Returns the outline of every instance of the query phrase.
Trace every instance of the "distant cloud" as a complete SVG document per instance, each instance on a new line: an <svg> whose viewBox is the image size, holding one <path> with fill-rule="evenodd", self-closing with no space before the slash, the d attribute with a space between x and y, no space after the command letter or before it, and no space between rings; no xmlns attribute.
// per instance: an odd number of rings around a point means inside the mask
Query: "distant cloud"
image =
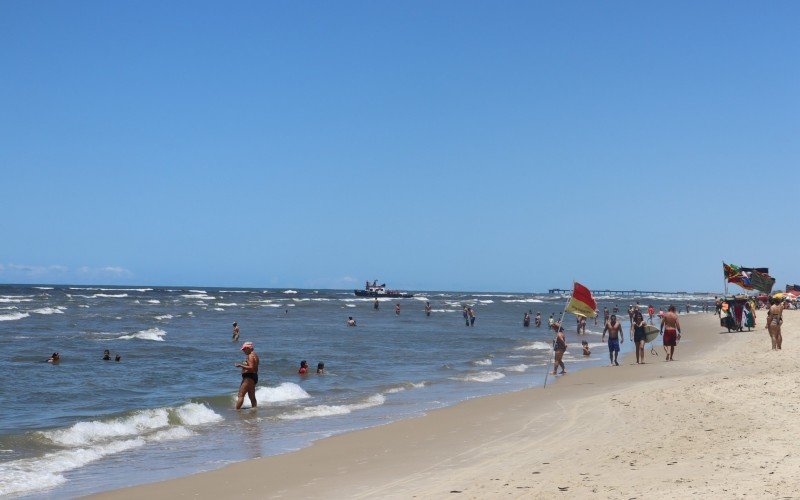
<svg viewBox="0 0 800 500"><path fill-rule="evenodd" d="M77 269L77 274L94 278L125 278L132 277L133 273L129 270L118 266L107 266L94 268L86 266L83 266Z"/></svg>
<svg viewBox="0 0 800 500"><path fill-rule="evenodd" d="M109 266L95 267L83 266L74 270L62 265L34 265L11 263L0 264L0 278L8 282L18 281L23 282L31 281L42 282L70 281L79 282L83 280L113 280L133 277L133 273L129 270L118 266Z"/></svg>
<svg viewBox="0 0 800 500"><path fill-rule="evenodd" d="M355 283L358 281L354 278L349 276L345 276L340 279L340 281L343 283Z"/></svg>
<svg viewBox="0 0 800 500"><path fill-rule="evenodd" d="M0 271L8 271L8 274L24 276L35 278L45 277L53 275L62 275L68 272L67 266L57 265L42 266L10 263L5 266L0 267Z"/></svg>

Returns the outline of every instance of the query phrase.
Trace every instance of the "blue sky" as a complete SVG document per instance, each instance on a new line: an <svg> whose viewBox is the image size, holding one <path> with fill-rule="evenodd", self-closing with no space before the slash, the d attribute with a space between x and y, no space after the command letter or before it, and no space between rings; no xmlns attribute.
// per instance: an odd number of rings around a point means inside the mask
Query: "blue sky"
<svg viewBox="0 0 800 500"><path fill-rule="evenodd" d="M0 283L79 283L283 287L353 287L373 277L409 289L537 291L568 286L574 277L593 287L714 291L722 287L721 259L746 266L769 266L779 285L800 281L796 213L800 152L800 5L796 2L387 2L58 2L0 2L0 209Z"/></svg>

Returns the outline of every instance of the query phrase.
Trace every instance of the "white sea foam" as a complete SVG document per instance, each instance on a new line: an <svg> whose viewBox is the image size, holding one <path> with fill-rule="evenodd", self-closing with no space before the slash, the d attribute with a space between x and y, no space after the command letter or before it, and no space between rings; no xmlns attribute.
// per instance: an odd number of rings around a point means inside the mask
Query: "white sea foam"
<svg viewBox="0 0 800 500"><path fill-rule="evenodd" d="M61 314L68 308L62 306L58 306L54 308L52 307L48 307L32 310L28 312L38 314L44 315Z"/></svg>
<svg viewBox="0 0 800 500"><path fill-rule="evenodd" d="M489 304L494 303L494 300L489 299L485 300L483 300L477 299L477 302L481 304Z"/></svg>
<svg viewBox="0 0 800 500"><path fill-rule="evenodd" d="M186 298L202 300L215 300L216 298L217 297L207 295L203 293L197 293L195 294L187 294L181 295L181 297Z"/></svg>
<svg viewBox="0 0 800 500"><path fill-rule="evenodd" d="M256 391L256 398L257 402L270 403L280 403L305 399L310 398L310 395L298 385L290 382L285 382L275 387L259 387ZM249 398L245 397L243 407L250 407ZM236 401L236 395L233 395L233 401Z"/></svg>
<svg viewBox="0 0 800 500"><path fill-rule="evenodd" d="M478 360L471 362L475 365L480 366L487 366L492 365L492 360L488 358L485 358L487 359Z"/></svg>
<svg viewBox="0 0 800 500"><path fill-rule="evenodd" d="M89 297L94 298L123 298L128 297L128 294L108 294L98 293L91 296Z"/></svg>
<svg viewBox="0 0 800 500"><path fill-rule="evenodd" d="M82 304L77 306L80 308L90 308L90 306L89 305Z"/></svg>
<svg viewBox="0 0 800 500"><path fill-rule="evenodd" d="M414 299L420 301L428 301L430 300L426 297L422 296L415 296Z"/></svg>
<svg viewBox="0 0 800 500"><path fill-rule="evenodd" d="M404 391L408 389L412 389L423 388L429 384L425 381L418 383L406 383L403 385L390 388L385 392L388 394L398 393Z"/></svg>
<svg viewBox="0 0 800 500"><path fill-rule="evenodd" d="M107 456L144 445L145 441L140 438L112 442L102 446L65 450L47 454L41 457L18 460L0 464L0 475L3 479L0 483L0 496L36 491L55 487L65 482L64 473L78 468Z"/></svg>
<svg viewBox="0 0 800 500"><path fill-rule="evenodd" d="M154 319L159 320L173 319L173 315L169 314L167 314L163 315L155 316Z"/></svg>
<svg viewBox="0 0 800 500"><path fill-rule="evenodd" d="M256 293L254 292L242 290L221 290L220 293Z"/></svg>
<svg viewBox="0 0 800 500"><path fill-rule="evenodd" d="M204 290L198 290L190 289L189 292L200 294L205 294L208 293Z"/></svg>
<svg viewBox="0 0 800 500"><path fill-rule="evenodd" d="M345 307L352 308L358 307L354 304L345 304Z"/></svg>
<svg viewBox="0 0 800 500"><path fill-rule="evenodd" d="M148 441L158 442L182 439L193 436L196 433L182 426L177 426L157 432L148 438Z"/></svg>
<svg viewBox="0 0 800 500"><path fill-rule="evenodd" d="M5 314L0 314L0 321L10 321L22 319L30 316L29 315L28 313L17 312L13 312L15 313Z"/></svg>
<svg viewBox="0 0 800 500"><path fill-rule="evenodd" d="M529 366L530 365L524 364L518 364L520 365L516 365L504 368L504 370L511 372L525 372Z"/></svg>
<svg viewBox="0 0 800 500"><path fill-rule="evenodd" d="M548 350L552 348L550 344L546 342L537 341L532 344L527 345L514 348L516 350Z"/></svg>
<svg viewBox="0 0 800 500"><path fill-rule="evenodd" d="M177 417L182 424L190 426L196 426L221 421L222 417L207 406L199 403L187 403L172 410L173 414Z"/></svg>
<svg viewBox="0 0 800 500"><path fill-rule="evenodd" d="M217 311L223 312L226 310L223 308L218 307L216 308L212 308L212 310Z"/></svg>
<svg viewBox="0 0 800 500"><path fill-rule="evenodd" d="M144 292L151 291L154 289L150 288L100 288L97 290L104 291L129 291Z"/></svg>
<svg viewBox="0 0 800 500"><path fill-rule="evenodd" d="M118 337L118 339L128 340L135 339L158 341L164 341L163 337L167 332L159 328L151 328L144 330L138 331L134 333L125 335Z"/></svg>
<svg viewBox="0 0 800 500"><path fill-rule="evenodd" d="M239 305L236 303L217 303L218 306L223 307L234 307Z"/></svg>
<svg viewBox="0 0 800 500"><path fill-rule="evenodd" d="M307 407L295 412L279 416L279 418L287 420L296 420L319 417L349 414L353 411L361 410L377 406L384 404L386 399L384 395L380 394L376 394L359 403L344 405L322 405Z"/></svg>
<svg viewBox="0 0 800 500"><path fill-rule="evenodd" d="M109 440L134 436L140 436L154 430L168 427L168 412L166 408L139 411L130 416L104 421L87 421L78 422L69 428L42 432L42 436L56 444L69 447L79 447Z"/></svg>
<svg viewBox="0 0 800 500"><path fill-rule="evenodd" d="M220 421L222 417L207 406L199 403L187 403L178 407L174 407L140 410L130 415L106 420L84 421L78 422L67 428L47 431L38 432L42 437L60 446L76 448L132 437L140 437L149 438L153 432L174 427L170 422L170 417L180 425L189 426L197 426Z"/></svg>
<svg viewBox="0 0 800 500"><path fill-rule="evenodd" d="M159 304L161 303L160 300L155 299L154 299L147 300L147 303L152 304Z"/></svg>
<svg viewBox="0 0 800 500"><path fill-rule="evenodd" d="M504 378L505 376L504 374L499 372L493 371L483 371L478 373L456 378L458 380L469 382L490 382Z"/></svg>
<svg viewBox="0 0 800 500"><path fill-rule="evenodd" d="M0 297L0 303L15 303L30 302L34 299L26 298L20 298L12 296L3 296L5 297Z"/></svg>
<svg viewBox="0 0 800 500"><path fill-rule="evenodd" d="M42 290L52 290L55 288L51 287L34 287L34 288Z"/></svg>
<svg viewBox="0 0 800 500"><path fill-rule="evenodd" d="M298 292L294 290L288 289L290 290L286 290L282 293L287 294L297 294Z"/></svg>
<svg viewBox="0 0 800 500"><path fill-rule="evenodd" d="M512 299L502 300L502 302L507 303L543 303L543 301L538 299L528 298L530 299Z"/></svg>

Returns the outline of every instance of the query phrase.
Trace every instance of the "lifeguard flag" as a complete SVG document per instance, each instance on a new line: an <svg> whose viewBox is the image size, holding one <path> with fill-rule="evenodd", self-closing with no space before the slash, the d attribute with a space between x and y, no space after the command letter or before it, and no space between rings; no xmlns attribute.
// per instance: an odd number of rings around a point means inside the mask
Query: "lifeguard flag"
<svg viewBox="0 0 800 500"><path fill-rule="evenodd" d="M589 289L579 283L574 282L573 293L569 303L566 308L566 311L574 314L574 315L592 318L597 315L596 308L596 303Z"/></svg>

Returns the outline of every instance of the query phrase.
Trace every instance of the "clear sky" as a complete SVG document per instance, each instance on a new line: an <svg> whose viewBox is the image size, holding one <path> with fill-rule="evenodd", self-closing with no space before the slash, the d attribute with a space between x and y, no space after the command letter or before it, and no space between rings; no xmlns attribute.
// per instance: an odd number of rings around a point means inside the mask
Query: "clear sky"
<svg viewBox="0 0 800 500"><path fill-rule="evenodd" d="M744 266L769 266L779 285L799 281L797 202L800 191L800 2L755 2L513 2L469 1L259 2L65 1L0 1L0 283L72 283L349 288L375 277L397 288L526 291L569 286L573 278L595 287L713 291L722 288L721 260Z"/></svg>

